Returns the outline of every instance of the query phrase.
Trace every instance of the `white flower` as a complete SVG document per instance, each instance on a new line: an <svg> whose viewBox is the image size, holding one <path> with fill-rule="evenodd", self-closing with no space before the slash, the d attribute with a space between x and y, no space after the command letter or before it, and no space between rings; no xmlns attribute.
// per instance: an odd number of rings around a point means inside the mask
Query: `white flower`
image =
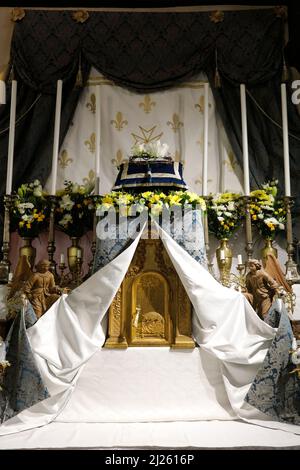
<svg viewBox="0 0 300 470"><path fill-rule="evenodd" d="M224 217L218 216L217 218L220 222L224 221Z"/></svg>
<svg viewBox="0 0 300 470"><path fill-rule="evenodd" d="M42 186L39 185L35 187L33 191L33 195L36 197L41 197L42 195Z"/></svg>
<svg viewBox="0 0 300 470"><path fill-rule="evenodd" d="M233 217L232 213L227 211L225 211L224 214L225 215L230 218L231 217Z"/></svg>
<svg viewBox="0 0 300 470"><path fill-rule="evenodd" d="M234 211L235 209L235 205L233 201L230 201L227 206L229 212L230 211Z"/></svg>
<svg viewBox="0 0 300 470"><path fill-rule="evenodd" d="M63 209L68 210L70 211L73 207L75 203L71 200L70 196L67 194L62 196L62 200L59 203L60 207Z"/></svg>
<svg viewBox="0 0 300 470"><path fill-rule="evenodd" d="M259 214L256 216L260 219L264 219L264 215L263 214Z"/></svg>
<svg viewBox="0 0 300 470"><path fill-rule="evenodd" d="M69 214L65 214L64 216L59 223L61 225L64 227L66 227L67 226L70 221L70 224L73 220L71 215Z"/></svg>
<svg viewBox="0 0 300 470"><path fill-rule="evenodd" d="M269 218L266 218L264 221L265 225L266 224L270 223L274 225L279 225L279 224L278 220L273 217Z"/></svg>
<svg viewBox="0 0 300 470"><path fill-rule="evenodd" d="M280 230L284 230L285 226L284 224L280 223L279 222L279 226L278 226Z"/></svg>

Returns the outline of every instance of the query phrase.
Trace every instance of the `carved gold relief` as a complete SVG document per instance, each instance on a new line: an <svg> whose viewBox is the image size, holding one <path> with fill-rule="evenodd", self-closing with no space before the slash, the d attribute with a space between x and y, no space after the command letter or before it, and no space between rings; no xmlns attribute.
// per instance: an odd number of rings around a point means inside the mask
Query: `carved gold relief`
<svg viewBox="0 0 300 470"><path fill-rule="evenodd" d="M129 346L170 346L174 348L193 348L195 344L191 336L191 304L183 286L160 239L142 239L139 244L131 264L118 292L110 307L109 314L109 333L104 347L115 348L123 348Z"/></svg>
<svg viewBox="0 0 300 470"><path fill-rule="evenodd" d="M156 102L155 101L151 101L151 99L150 95L145 95L144 98L143 102L140 102L138 106L144 108L144 112L147 114L149 114L151 111L153 105L153 108L156 104Z"/></svg>
<svg viewBox="0 0 300 470"><path fill-rule="evenodd" d="M95 114L96 108L96 98L94 93L92 93L90 97L90 101L86 103L86 107L94 114Z"/></svg>
<svg viewBox="0 0 300 470"><path fill-rule="evenodd" d="M181 122L178 114L176 113L174 113L172 117L172 121L168 121L167 124L169 126L170 126L174 133L178 133L177 132L180 128L184 126L183 122Z"/></svg>
<svg viewBox="0 0 300 470"><path fill-rule="evenodd" d="M147 143L159 140L163 134L163 132L160 133L155 135L155 130L157 126L153 126L152 128L148 129L141 127L143 126L138 126L140 130L142 135L134 134L136 133L131 133L131 134L134 139L134 145L142 143Z"/></svg>
<svg viewBox="0 0 300 470"><path fill-rule="evenodd" d="M113 126L117 129L115 130L121 131L124 127L124 126L128 125L128 121L125 119L123 119L123 115L122 112L118 111L116 114L116 115L115 119L110 121L111 125L115 125Z"/></svg>
<svg viewBox="0 0 300 470"><path fill-rule="evenodd" d="M68 156L68 151L64 149L61 153L61 154L58 159L58 162L61 168L65 169L67 167L73 162L73 159Z"/></svg>
<svg viewBox="0 0 300 470"><path fill-rule="evenodd" d="M87 10L80 10L73 12L72 15L73 20L77 22L78 23L84 23L89 18L89 14Z"/></svg>
<svg viewBox="0 0 300 470"><path fill-rule="evenodd" d="M94 132L90 135L90 137L89 139L84 141L84 145L86 145L91 153L95 153L95 147L96 141L95 143L96 136Z"/></svg>

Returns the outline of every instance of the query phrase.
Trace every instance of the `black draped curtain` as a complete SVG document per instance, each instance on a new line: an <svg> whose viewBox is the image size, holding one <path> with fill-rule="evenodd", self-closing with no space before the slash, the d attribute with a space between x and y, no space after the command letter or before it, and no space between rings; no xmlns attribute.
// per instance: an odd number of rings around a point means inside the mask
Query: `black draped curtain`
<svg viewBox="0 0 300 470"><path fill-rule="evenodd" d="M253 186L261 183L267 178L279 176L282 182L283 160L280 103L280 82L282 67L284 20L279 9L218 12L214 14L207 12L166 12L162 13L110 12L89 12L89 17L82 23L74 21L71 11L26 11L25 17L16 23L11 48L11 59L18 82L18 97L15 158L13 188L38 176L44 183L50 172L52 151L56 82L60 78L64 83L60 142L64 138L76 107L81 90L73 86L80 66L85 80L91 66L119 85L143 93L164 89L186 80L202 71L207 73L214 92L217 106L237 158L242 163L242 140L239 95L239 83L245 83L250 94L247 99L249 135L250 169ZM291 102L289 106L289 121L296 138L290 138L291 163L294 195L296 188L296 178L299 174L300 164L297 160L299 149L299 118ZM4 176L6 171L8 133L2 130L9 125L9 104L0 108L0 163ZM213 88L216 65L221 77L221 89ZM1 181L0 190L3 195L5 182L3 177Z"/></svg>

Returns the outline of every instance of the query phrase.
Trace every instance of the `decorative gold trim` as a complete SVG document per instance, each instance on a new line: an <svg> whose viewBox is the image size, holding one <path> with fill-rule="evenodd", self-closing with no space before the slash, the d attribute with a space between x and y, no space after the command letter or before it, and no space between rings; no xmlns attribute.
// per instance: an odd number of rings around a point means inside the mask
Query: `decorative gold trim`
<svg viewBox="0 0 300 470"><path fill-rule="evenodd" d="M84 141L84 145L86 145L91 153L95 153L96 145L96 136L94 131L90 136L90 139L88 139Z"/></svg>
<svg viewBox="0 0 300 470"><path fill-rule="evenodd" d="M23 8L15 7L11 12L11 21L18 22L16 21L21 21L25 16L25 10Z"/></svg>
<svg viewBox="0 0 300 470"><path fill-rule="evenodd" d="M124 126L128 125L128 121L125 119L123 119L123 113L120 111L119 110L116 114L116 115L115 119L110 121L111 125L113 125L114 126L116 130L121 131L124 127Z"/></svg>
<svg viewBox="0 0 300 470"><path fill-rule="evenodd" d="M146 114L148 114L151 112L152 108L152 107L156 106L156 102L155 101L151 101L151 96L149 95L145 95L143 101L139 103L139 107L143 107Z"/></svg>
<svg viewBox="0 0 300 470"><path fill-rule="evenodd" d="M153 126L152 128L148 129L141 127L143 126L138 126L141 131L142 135L134 134L136 133L131 133L132 136L134 140L134 145L136 145L139 143L148 143L153 141L157 141L162 137L163 133L163 132L153 136L155 130L157 126Z"/></svg>
<svg viewBox="0 0 300 470"><path fill-rule="evenodd" d="M94 93L93 92L90 96L90 101L86 103L86 107L94 114L95 114L96 108L96 98Z"/></svg>
<svg viewBox="0 0 300 470"><path fill-rule="evenodd" d="M64 169L68 167L73 161L73 159L69 157L68 152L65 148L61 153L58 159L59 164L62 169Z"/></svg>
<svg viewBox="0 0 300 470"><path fill-rule="evenodd" d="M87 21L89 17L89 14L87 10L78 10L73 12L72 15L73 20L77 22L78 23L83 23Z"/></svg>
<svg viewBox="0 0 300 470"><path fill-rule="evenodd" d="M286 21L288 17L288 10L287 6L283 5L278 5L274 7L274 12L276 16L276 17L280 18L281 17Z"/></svg>
<svg viewBox="0 0 300 470"><path fill-rule="evenodd" d="M216 24L222 22L223 22L224 18L224 12L220 10L216 10L212 12L211 12L209 16L211 22L212 22Z"/></svg>

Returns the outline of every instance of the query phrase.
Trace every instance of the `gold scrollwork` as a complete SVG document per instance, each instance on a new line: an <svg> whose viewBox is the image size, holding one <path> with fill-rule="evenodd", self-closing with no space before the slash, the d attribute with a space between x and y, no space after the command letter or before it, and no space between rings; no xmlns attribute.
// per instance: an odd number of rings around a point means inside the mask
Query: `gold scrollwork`
<svg viewBox="0 0 300 470"><path fill-rule="evenodd" d="M90 139L84 141L84 145L86 145L91 153L95 153L95 142L96 136L94 132L90 135Z"/></svg>
<svg viewBox="0 0 300 470"><path fill-rule="evenodd" d="M170 126L174 133L178 133L177 132L180 128L184 126L183 122L181 122L178 114L176 113L174 113L172 117L172 121L168 121L167 124L169 126Z"/></svg>
<svg viewBox="0 0 300 470"><path fill-rule="evenodd" d="M95 114L96 108L96 98L94 93L92 93L90 97L90 101L86 103L86 107L94 114Z"/></svg>
<svg viewBox="0 0 300 470"><path fill-rule="evenodd" d="M121 131L124 127L124 126L128 125L128 121L125 119L123 119L123 113L119 111L116 114L116 115L115 119L110 121L111 125L114 125L116 129L116 130Z"/></svg>

